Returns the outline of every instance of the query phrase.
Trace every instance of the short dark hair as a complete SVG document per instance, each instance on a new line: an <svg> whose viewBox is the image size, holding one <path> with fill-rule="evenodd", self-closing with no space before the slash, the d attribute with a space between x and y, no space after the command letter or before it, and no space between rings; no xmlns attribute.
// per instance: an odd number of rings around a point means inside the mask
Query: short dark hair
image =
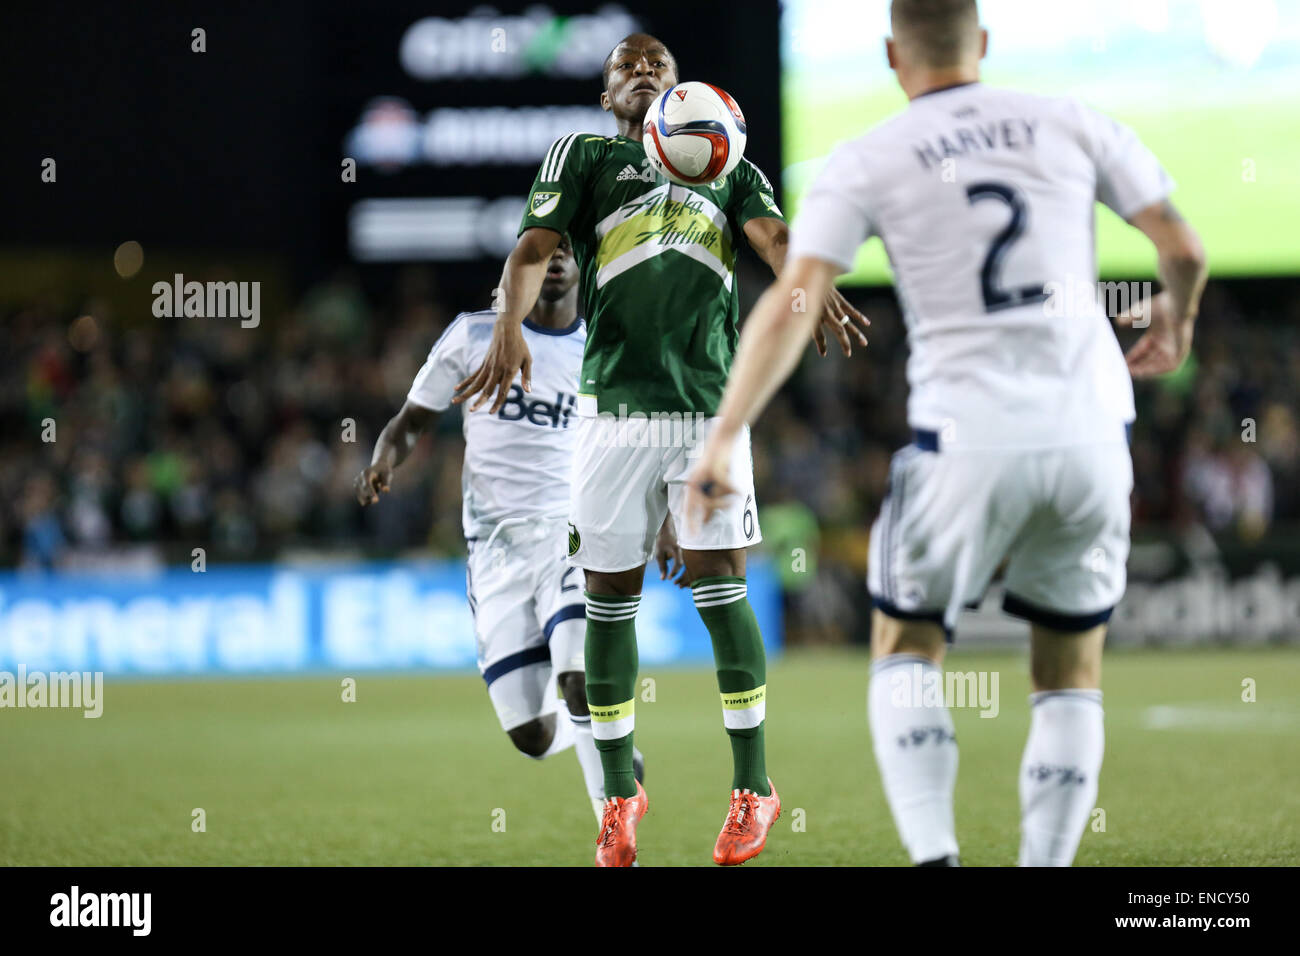
<svg viewBox="0 0 1300 956"><path fill-rule="evenodd" d="M611 68L615 55L619 49L636 41L650 40L663 47L667 55L672 60L674 68L678 67L676 58L663 42L649 34L635 33L625 37L615 45L605 59L602 68L602 78L604 89L608 90L608 74Z"/></svg>
<svg viewBox="0 0 1300 956"><path fill-rule="evenodd" d="M893 0L891 7L891 23L895 38L917 54L926 66L943 67L956 65L979 32L979 16L976 0Z"/></svg>

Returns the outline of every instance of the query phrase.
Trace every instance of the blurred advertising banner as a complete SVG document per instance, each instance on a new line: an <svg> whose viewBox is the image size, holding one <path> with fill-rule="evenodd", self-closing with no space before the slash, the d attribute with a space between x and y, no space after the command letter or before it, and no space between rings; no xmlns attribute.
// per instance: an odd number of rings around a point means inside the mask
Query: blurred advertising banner
<svg viewBox="0 0 1300 956"><path fill-rule="evenodd" d="M1112 614L1108 643L1175 647L1220 643L1245 644L1300 640L1300 547L1292 535L1276 534L1248 545L1215 542L1207 533L1192 531L1183 534L1145 535L1133 545L1128 564L1128 582L1125 596ZM1004 589L995 581L978 608L961 615L957 631L959 643L1016 644L1028 638L1028 624L1009 617L1001 611Z"/></svg>
<svg viewBox="0 0 1300 956"><path fill-rule="evenodd" d="M1300 641L1300 576L1285 578L1271 565L1235 581L1218 572L1202 571L1155 583L1130 581L1126 594L1112 615L1108 637L1109 644L1179 646L1215 643L1250 644L1283 640ZM957 625L957 643L993 645L1016 645L1028 640L1029 624L1001 612L1004 589L995 583L977 609L962 614Z"/></svg>
<svg viewBox="0 0 1300 956"><path fill-rule="evenodd" d="M271 566L218 567L199 573L179 568L151 574L0 574L0 671L95 671L123 675L186 675L382 669L467 669L475 666L474 623L465 596L465 565L460 560L423 563L357 564L302 569ZM691 592L666 585L651 568L636 621L641 661L650 664L712 663L711 641L692 603ZM777 578L765 564L751 561L748 572L749 596L771 653L779 649L783 637Z"/></svg>

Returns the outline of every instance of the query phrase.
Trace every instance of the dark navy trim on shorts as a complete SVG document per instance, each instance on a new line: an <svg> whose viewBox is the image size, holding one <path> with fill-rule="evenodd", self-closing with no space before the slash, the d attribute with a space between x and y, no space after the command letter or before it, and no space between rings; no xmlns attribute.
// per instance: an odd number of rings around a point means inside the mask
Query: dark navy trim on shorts
<svg viewBox="0 0 1300 956"><path fill-rule="evenodd" d="M913 429L913 444L922 451L938 452L940 450L939 437L939 433L929 429Z"/></svg>
<svg viewBox="0 0 1300 956"><path fill-rule="evenodd" d="M949 643L953 642L953 630L944 623L944 611L906 611L881 598L872 596L872 606L891 618L906 621L922 621L938 624L944 631L945 640Z"/></svg>
<svg viewBox="0 0 1300 956"><path fill-rule="evenodd" d="M560 609L547 621L543 629L544 639L546 643L511 654L490 666L482 674L484 680L490 686L493 682L511 671L527 666L551 661L549 642L555 627L564 621L576 619L585 619L585 604L572 604Z"/></svg>
<svg viewBox="0 0 1300 956"><path fill-rule="evenodd" d="M550 661L550 650L546 643L514 653L503 658L487 668L482 675L485 682L489 687L499 678L513 671L523 667Z"/></svg>
<svg viewBox="0 0 1300 956"><path fill-rule="evenodd" d="M906 446L897 451L891 458L886 499L883 505L888 507L888 511L884 513L884 540L882 546L882 580L883 596L887 599L892 597L896 590L894 582L895 577L894 568L894 529L903 508L905 489L905 476L902 468L910 461L912 456L904 454L912 451L912 446Z"/></svg>
<svg viewBox="0 0 1300 956"><path fill-rule="evenodd" d="M1003 603L1003 610L1009 614L1050 629L1065 632L1082 632L1109 621L1114 610L1113 606L1098 612L1086 614L1068 614L1054 611L1034 605L1007 591Z"/></svg>
<svg viewBox="0 0 1300 956"><path fill-rule="evenodd" d="M476 618L477 608L477 602L473 594L472 576L470 562L466 561L466 597L471 611L472 617Z"/></svg>
<svg viewBox="0 0 1300 956"><path fill-rule="evenodd" d="M569 605L561 609L551 616L543 628L544 637L549 642L555 627L565 621L577 619L585 619L585 604L578 603Z"/></svg>

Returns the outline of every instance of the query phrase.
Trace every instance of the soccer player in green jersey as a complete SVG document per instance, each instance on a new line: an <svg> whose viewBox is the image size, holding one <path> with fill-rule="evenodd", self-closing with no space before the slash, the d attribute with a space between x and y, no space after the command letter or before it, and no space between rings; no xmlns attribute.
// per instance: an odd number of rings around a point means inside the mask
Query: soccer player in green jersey
<svg viewBox="0 0 1300 956"><path fill-rule="evenodd" d="M574 133L557 139L542 163L527 204L518 239L502 273L493 340L481 367L458 385L457 403L474 400L471 413L490 402L495 414L518 376L529 391L532 361L519 326L537 296L552 252L567 233L579 265L589 331L578 388L579 429L571 482L569 554L586 579L586 691L605 779L606 805L597 842L596 865L631 866L636 859L636 828L649 803L633 772L634 703L638 658L634 623L646 564L665 516L676 516L679 532L688 472L712 427L739 336L735 257L740 232L776 274L784 264L789 233L765 175L747 159L724 178L700 187L680 187L654 173L640 139L644 116L654 99L679 82L676 61L662 42L638 33L621 40L606 60L601 106L615 115L616 137ZM715 863L740 864L760 852L781 805L765 769L765 654L745 587L745 549L761 539L755 508L748 431L732 444L730 478L738 493L699 527L679 537L697 608L712 638L725 727L734 753L730 808L713 852ZM849 355L852 336L865 346L865 318L832 290L813 338L824 355L828 330Z"/></svg>

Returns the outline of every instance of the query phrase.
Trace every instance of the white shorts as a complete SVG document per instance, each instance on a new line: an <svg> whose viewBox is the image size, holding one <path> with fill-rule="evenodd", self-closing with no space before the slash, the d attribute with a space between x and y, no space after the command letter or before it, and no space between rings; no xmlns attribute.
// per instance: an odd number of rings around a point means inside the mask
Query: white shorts
<svg viewBox="0 0 1300 956"><path fill-rule="evenodd" d="M474 617L478 666L503 729L509 730L557 709L556 674L584 670L585 604L581 570L568 564L565 556L566 526L563 520L531 521L500 527L490 539L470 540L467 567L467 594Z"/></svg>
<svg viewBox="0 0 1300 956"><path fill-rule="evenodd" d="M935 451L914 444L896 452L891 463L889 491L871 531L867 583L874 605L890 616L908 620L931 620L944 626L949 637L963 606L980 601L998 567L1006 559L1004 611L1060 631L1081 631L1105 622L1125 591L1129 544L1132 467L1128 446L1119 443L1030 450Z"/></svg>
<svg viewBox="0 0 1300 956"><path fill-rule="evenodd" d="M690 530L684 516L686 480L716 419L683 415L684 420L668 423L635 418L622 421L605 415L584 418L579 422L571 483L569 557L573 564L592 571L617 572L642 566L652 558L654 542L667 513L673 516L680 547L689 550L743 549L761 541L754 491L753 472L748 428L738 437L731 458L730 482L737 492L697 530Z"/></svg>

